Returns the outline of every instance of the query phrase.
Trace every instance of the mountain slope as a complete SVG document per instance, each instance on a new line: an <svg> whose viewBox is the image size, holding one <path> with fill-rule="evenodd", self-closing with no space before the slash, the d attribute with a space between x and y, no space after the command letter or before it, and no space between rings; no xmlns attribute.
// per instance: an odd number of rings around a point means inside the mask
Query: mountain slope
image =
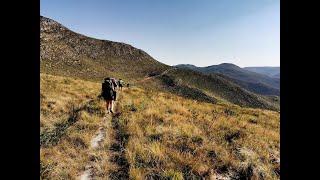
<svg viewBox="0 0 320 180"><path fill-rule="evenodd" d="M203 90L205 93L210 95L218 99L242 106L267 109L271 109L275 110L279 108L278 105L274 104L262 97L258 95L248 91L242 88L225 77L220 75L214 74L205 74L195 71L187 69L179 69L179 68L174 71L170 71L167 75L170 79L171 78L175 85L178 86L182 84L186 86L194 88Z"/></svg>
<svg viewBox="0 0 320 180"><path fill-rule="evenodd" d="M63 26L55 21L41 16L40 21L41 32L40 35L40 49L41 71L52 74L67 76L79 77L86 79L100 80L107 76L115 76L129 79L132 77L143 77L151 73L155 74L163 71L169 67L166 65L155 60L145 52L132 46L127 44L91 38L74 32Z"/></svg>
<svg viewBox="0 0 320 180"><path fill-rule="evenodd" d="M266 75L261 74L249 71L241 68L233 64L225 63L223 63L223 64L204 67L199 67L192 65L189 64L185 65L183 64L175 66L181 68L185 68L195 70L203 73L208 74L218 73L228 77L230 81L231 81L252 92L264 95L280 95L280 80L278 79L272 78Z"/></svg>
<svg viewBox="0 0 320 180"><path fill-rule="evenodd" d="M270 77L275 77L275 75L280 74L280 67L244 67L243 69L254 72L266 75Z"/></svg>

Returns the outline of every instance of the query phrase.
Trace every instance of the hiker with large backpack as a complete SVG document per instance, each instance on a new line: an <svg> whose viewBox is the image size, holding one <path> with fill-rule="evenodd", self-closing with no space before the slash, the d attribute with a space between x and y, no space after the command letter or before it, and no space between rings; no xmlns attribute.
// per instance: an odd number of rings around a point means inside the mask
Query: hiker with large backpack
<svg viewBox="0 0 320 180"><path fill-rule="evenodd" d="M107 77L109 78L105 78L103 83L102 84L102 94L101 94L105 101L106 101L106 105L107 111L106 113L109 114L110 112L113 113L113 105L115 98L116 93L114 84L111 79L111 78Z"/></svg>

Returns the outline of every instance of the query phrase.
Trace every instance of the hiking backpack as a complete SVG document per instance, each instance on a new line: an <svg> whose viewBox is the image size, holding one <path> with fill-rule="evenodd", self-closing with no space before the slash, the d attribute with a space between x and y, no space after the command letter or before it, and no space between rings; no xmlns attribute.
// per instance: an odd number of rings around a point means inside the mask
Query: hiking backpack
<svg viewBox="0 0 320 180"><path fill-rule="evenodd" d="M108 81L104 81L102 85L102 91L105 92L112 90L113 90L113 84L111 80L106 80Z"/></svg>

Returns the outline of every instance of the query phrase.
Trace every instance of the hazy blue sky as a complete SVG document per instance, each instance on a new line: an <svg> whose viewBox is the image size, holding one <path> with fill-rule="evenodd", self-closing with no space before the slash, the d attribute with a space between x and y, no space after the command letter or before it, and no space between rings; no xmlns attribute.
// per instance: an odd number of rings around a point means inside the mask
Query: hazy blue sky
<svg viewBox="0 0 320 180"><path fill-rule="evenodd" d="M51 18L61 23L70 29L79 33L92 37L127 43L145 51L159 61L171 65L186 63L193 64L199 66L205 66L227 62L236 64L240 66L280 66L280 0L86 0L41 0L41 15Z"/></svg>

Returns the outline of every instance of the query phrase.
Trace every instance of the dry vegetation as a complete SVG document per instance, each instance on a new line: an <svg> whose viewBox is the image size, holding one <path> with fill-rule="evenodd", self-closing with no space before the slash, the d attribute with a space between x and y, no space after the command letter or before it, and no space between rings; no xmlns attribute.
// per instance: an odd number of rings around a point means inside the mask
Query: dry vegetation
<svg viewBox="0 0 320 180"><path fill-rule="evenodd" d="M41 164L40 175L41 179L76 179L84 169L88 162L92 162L96 176L102 178L107 176L106 174L112 167L108 161L110 141L104 141L101 148L93 151L90 147L90 142L99 128L102 124L107 130L111 125L110 120L103 121L104 112L103 107L103 102L97 98L100 90L100 85L95 83L49 75L41 74L41 112L40 116L41 128L40 142L42 142L40 148L40 166Z"/></svg>
<svg viewBox="0 0 320 180"><path fill-rule="evenodd" d="M71 110L77 108L81 104L88 100L96 98L96 94L99 93L100 84L84 81L71 79L58 76L54 76L43 74L41 74L40 79L40 95L41 121L40 123L41 131L51 129L55 126L53 125L61 122L61 123L67 119L69 115Z"/></svg>
<svg viewBox="0 0 320 180"><path fill-rule="evenodd" d="M225 105L215 105L182 98L171 94L148 91L140 89L131 89L124 92L121 104L126 130L129 134L129 139L126 153L130 166L130 176L134 179L142 179L154 177L180 179L200 179L203 177L221 176L238 179L253 177L264 179L278 179L279 167L279 122L279 114L272 111L243 108L237 106Z"/></svg>
<svg viewBox="0 0 320 180"><path fill-rule="evenodd" d="M41 138L45 139L41 149L41 175L43 179L75 179L83 170L87 162L93 162L95 166L95 176L99 179L114 179L128 176L132 179L215 179L219 178L234 179L280 179L280 162L279 113L273 111L245 108L234 105L222 104L213 104L184 98L174 94L161 92L156 90L134 87L130 89L125 89L121 94L117 108L118 114L112 118L102 121L104 103L96 97L100 90L100 84L91 82L41 74ZM90 150L90 140L103 122L108 134L101 148L95 151ZM62 124L66 124L66 128L60 128ZM56 133L58 129L64 133ZM116 147L117 143L122 146Z"/></svg>

